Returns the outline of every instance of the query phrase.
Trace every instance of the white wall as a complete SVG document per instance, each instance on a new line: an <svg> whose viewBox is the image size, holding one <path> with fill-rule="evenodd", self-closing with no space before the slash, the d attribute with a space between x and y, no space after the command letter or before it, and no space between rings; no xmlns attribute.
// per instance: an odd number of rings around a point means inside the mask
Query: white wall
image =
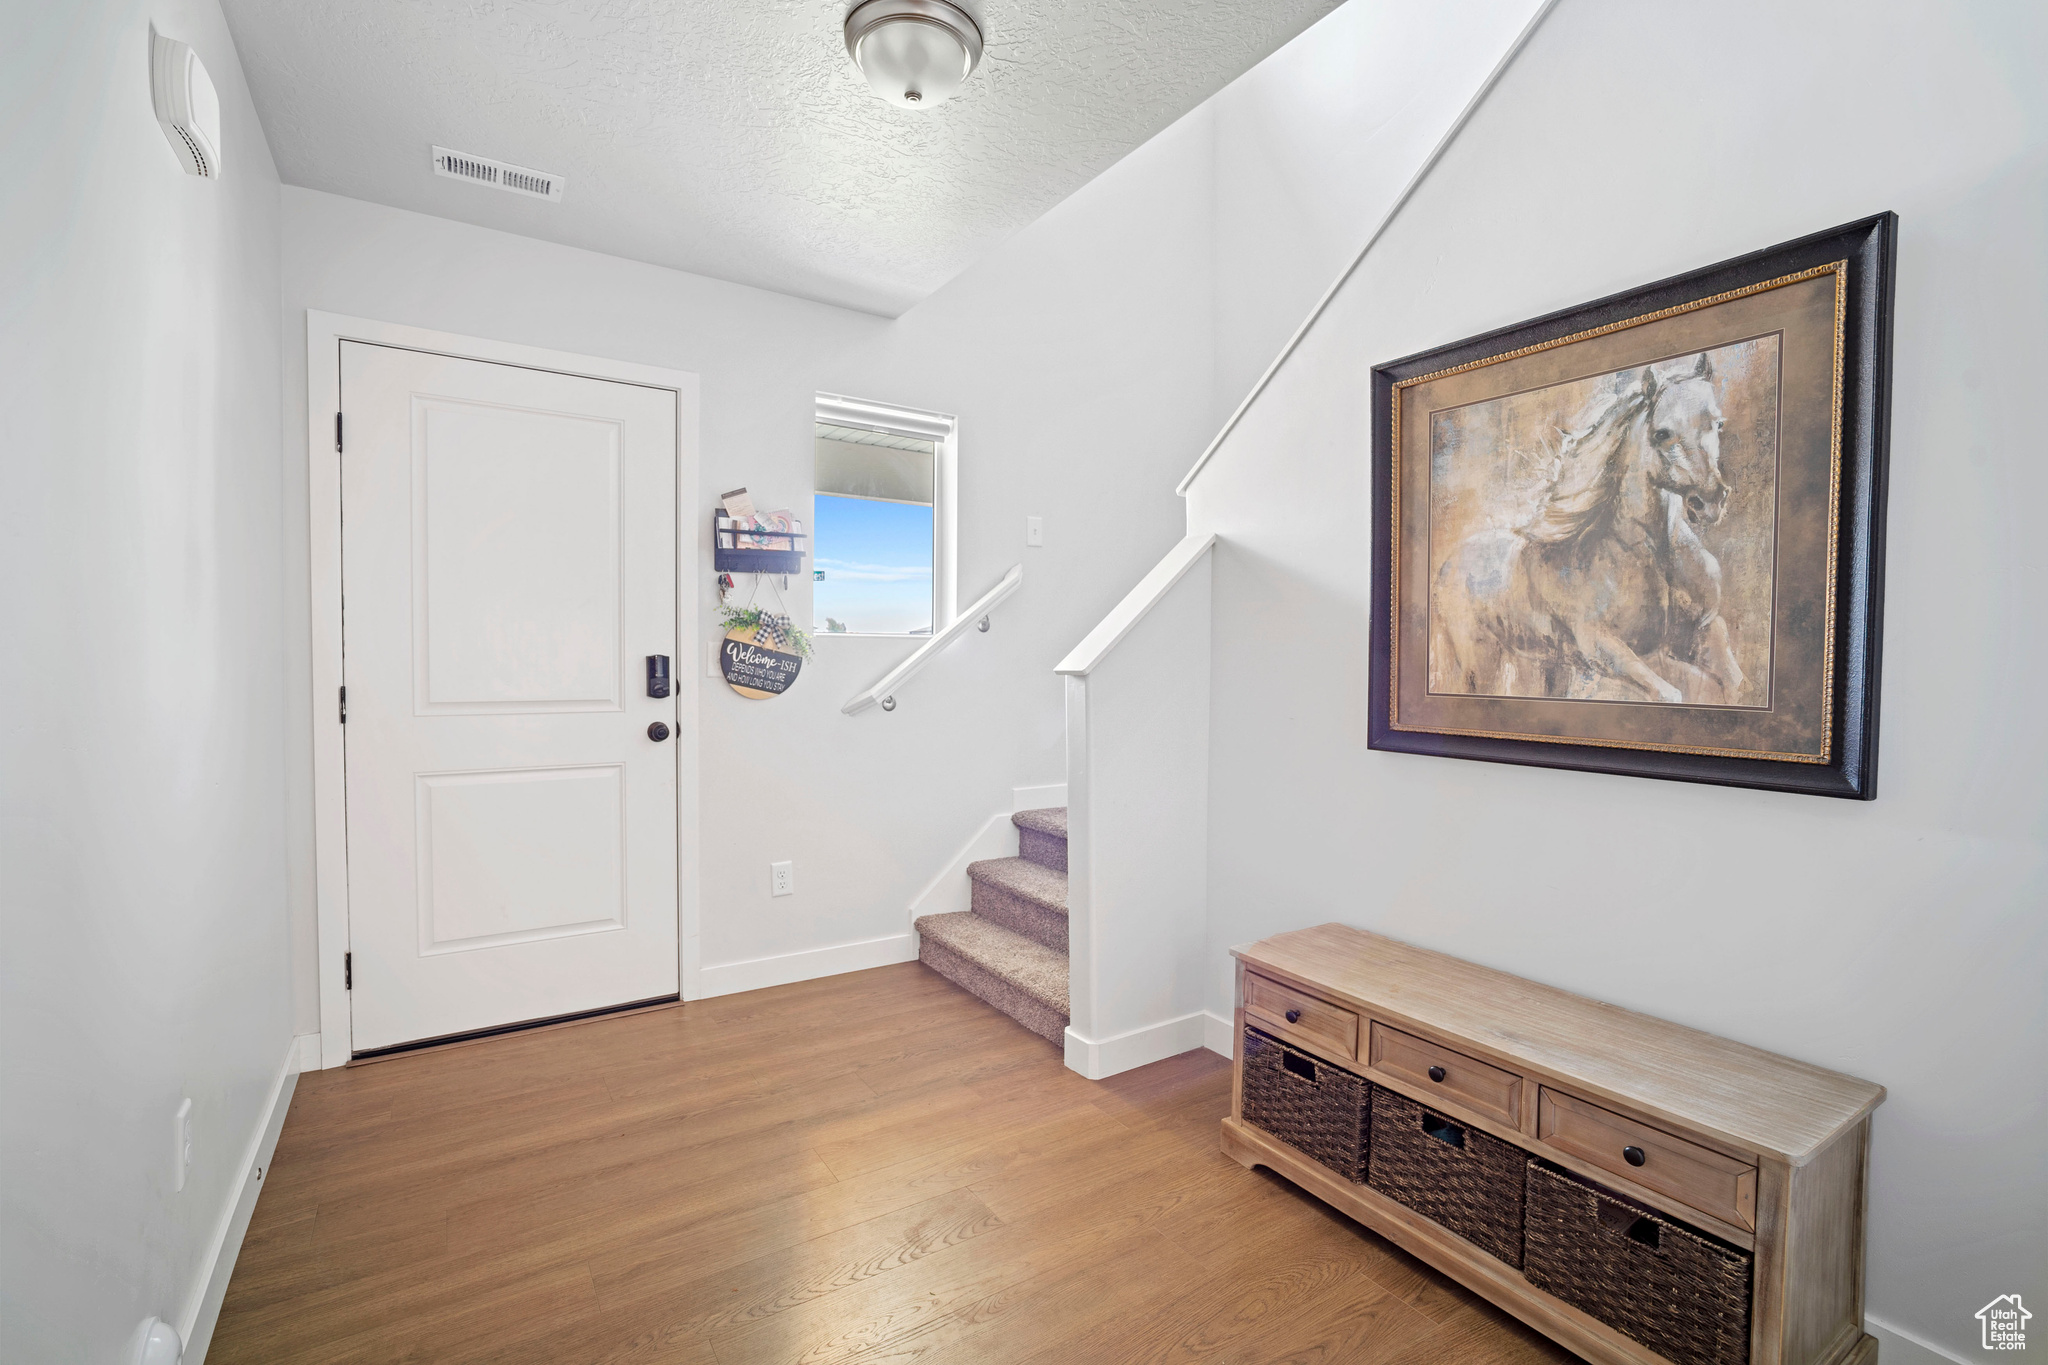
<svg viewBox="0 0 2048 1365"><path fill-rule="evenodd" d="M837 707L908 653L908 643L827 638L791 693L771 702L747 702L712 683L702 713L701 990L741 989L909 955L909 903L1019 784L1063 779L1062 692L1050 668L1181 533L1185 514L1169 491L1279 343L1325 287L1529 13L1535 0L1467 0L1449 26L1419 26L1396 5L1353 0L896 321L303 190L284 190L288 599L293 615L291 804L294 952L301 1028L316 1020L305 669L302 361L295 356L307 307L696 371L704 381L701 505L743 483L762 506L803 506L811 480L810 403L820 389L958 414L960 418L960 595L968 602L1020 560L1027 578L987 635L965 639L909 688L896 711L843 718ZM796 896L768 897L768 862L798 863ZM1046 546L1023 547L1024 516L1046 516ZM1293 147L1305 135L1337 159L1302 158ZM808 584L796 583L789 604L808 620ZM706 553L703 620L715 620ZM1323 101L1306 116L1289 90Z"/></svg>
<svg viewBox="0 0 2048 1365"><path fill-rule="evenodd" d="M243 1160L291 1042L285 901L278 458L277 181L225 26L213 0L10 5L0 102L8 174L0 203L0 576L6 641L0 659L0 913L5 915L0 1007L5 1071L0 1097L0 1356L12 1361L112 1362L145 1314L188 1324L225 1214L243 1188ZM206 182L183 173L151 112L149 21L198 50L223 100L225 179ZM185 1191L173 1192L172 1114L185 1096L194 1100L195 1164Z"/></svg>
<svg viewBox="0 0 2048 1365"><path fill-rule="evenodd" d="M1424 5L1383 0L1350 0L1214 97L1214 174L1215 372L1219 400L1234 409L1319 298L1350 262L1470 98L1541 6L1541 0L1454 0Z"/></svg>
<svg viewBox="0 0 2048 1365"><path fill-rule="evenodd" d="M1064 779L1060 686L1050 667L1181 529L1172 480L1217 420L1209 398L1208 126L1191 116L904 318L891 320L296 188L283 191L286 456L287 601L292 613L292 800L294 957L300 1027L316 1027L317 995L311 868L304 436L303 317L312 308L693 371L702 377L701 511L723 490L746 484L760 506L806 507L811 484L813 398L821 389L959 414L960 594L969 602L1021 559L1027 578L985 635L971 634L901 694L896 712L843 717L838 708L912 649L911 642L828 638L789 694L757 703L707 681L702 717L700 988L737 989L914 956L908 911L915 896L994 812L1009 810L1011 786ZM708 549L699 547L705 630L677 666L702 667L716 607ZM795 860L797 895L770 899L768 863ZM1024 549L1025 515L1047 515L1046 547ZM809 584L793 580L788 604L808 623Z"/></svg>
<svg viewBox="0 0 2048 1365"><path fill-rule="evenodd" d="M305 312L313 309L686 370L701 376L702 507L721 490L749 483L770 507L795 497L800 486L764 475L752 452L797 444L808 456L814 372L824 359L885 327L879 319L763 291L294 187L282 191L285 454L286 599L291 616L290 804L293 952L297 1020L302 1031L318 1029L317 937L312 883L311 732L316 713L309 682ZM702 753L707 778L736 757L730 748L711 741ZM702 667L704 641L679 642L678 668ZM706 551L702 616L709 639L712 595ZM705 847L716 850L718 811L706 808ZM695 549L700 531L694 522L682 529L684 546ZM789 700L816 696L806 676ZM708 700L707 720L737 696ZM763 861L758 909L768 907ZM332 714L324 698L316 711L321 724ZM707 723L703 739L713 741L720 727ZM714 908L706 922L724 923Z"/></svg>
<svg viewBox="0 0 2048 1365"><path fill-rule="evenodd" d="M1065 780L1062 689L1051 668L1150 562L1178 539L1185 514L1160 481L1216 421L1209 393L1209 127L1197 110L920 305L816 369L815 387L959 414L959 593L963 605L990 588L1011 564L1025 564L1023 587L995 612L990 634L971 633L898 694L897 710L842 717L837 708L909 652L910 644L858 638L820 639L818 666L783 703L758 704L718 695L706 710L705 844L731 850L724 865L704 869L705 960L713 963L713 907L729 906L723 953L791 952L820 939L811 918L831 915L842 938L906 931L909 902L990 814L1010 808L1012 786ZM706 445L706 466L745 482L752 468L797 497L808 487L811 453L807 432L741 454ZM770 856L799 861L799 894L789 901L762 900ZM1025 548L1025 516L1045 516L1045 546ZM731 759L730 782L715 791L720 748Z"/></svg>
<svg viewBox="0 0 2048 1365"><path fill-rule="evenodd" d="M701 502L744 482L763 506L801 505L811 484L810 399L820 388L955 413L962 417L960 591L968 601L1020 558L1028 577L990 637L969 639L919 681L894 714L841 718L836 707L909 651L906 643L829 639L794 691L771 703L745 702L713 684L702 715L701 990L739 989L907 955L909 901L1018 783L1063 776L1060 688L1049 667L1180 532L1183 512L1165 492L1401 185L1535 1L1465 0L1452 23L1420 23L1399 6L1353 0L896 322L296 188L285 189L287 597L293 616L290 812L295 975L300 1028L317 1027L309 755L304 737L328 703L310 698L304 645L303 317L307 307L696 371L705 384ZM799 863L797 896L770 900L765 865L787 857ZM1047 515L1048 545L1026 552L1020 520ZM809 585L798 583L789 604L807 621ZM1308 116L1292 91L1321 100Z"/></svg>
<svg viewBox="0 0 2048 1365"><path fill-rule="evenodd" d="M1229 1006L1227 946L1289 927L1339 919L1870 1078L1891 1088L1874 1133L1868 1311L1876 1318L1974 1359L1977 1309L1998 1293L2042 1294L2048 1177L2043 1154L2048 795L2040 688L2048 541L2032 528L2048 494L2033 398L2048 361L2040 320L2048 314L2048 12L2033 3L1777 3L1645 7L1622 0L1564 0L1190 494L1190 530L1222 533L1217 559L1210 834L1211 1008ZM1368 505L1370 365L1889 208L1901 213L1879 799L1872 804L1367 752L1367 590L1375 546ZM1320 664L1271 687L1260 645L1315 641Z"/></svg>
<svg viewBox="0 0 2048 1365"><path fill-rule="evenodd" d="M1094 1080L1202 1046L1208 1029L1203 1007L1206 907L1212 584L1212 541L1189 537L1164 559L1064 661L1069 797L1070 1020L1064 1048L1068 1066Z"/></svg>

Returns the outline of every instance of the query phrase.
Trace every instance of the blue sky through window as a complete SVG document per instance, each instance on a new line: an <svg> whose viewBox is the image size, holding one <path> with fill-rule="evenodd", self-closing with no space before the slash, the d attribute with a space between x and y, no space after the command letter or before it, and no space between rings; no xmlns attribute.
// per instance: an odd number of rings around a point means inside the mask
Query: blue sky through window
<svg viewBox="0 0 2048 1365"><path fill-rule="evenodd" d="M814 633L830 633L833 621L843 625L848 633L929 633L933 622L933 509L929 504L901 503L818 493L814 500L814 567L825 575L813 584Z"/></svg>

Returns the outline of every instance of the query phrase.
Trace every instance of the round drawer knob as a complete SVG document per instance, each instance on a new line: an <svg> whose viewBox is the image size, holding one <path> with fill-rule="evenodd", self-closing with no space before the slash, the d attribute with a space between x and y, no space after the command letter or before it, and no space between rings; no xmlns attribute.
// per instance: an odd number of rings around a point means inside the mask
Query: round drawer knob
<svg viewBox="0 0 2048 1365"><path fill-rule="evenodd" d="M1623 1155L1628 1164L1635 1167L1642 1167L1646 1162L1646 1153L1639 1147L1630 1145L1623 1148Z"/></svg>
<svg viewBox="0 0 2048 1365"><path fill-rule="evenodd" d="M1297 1023L1301 1017L1301 1009L1290 1009L1285 1012L1285 1017L1288 1023Z"/></svg>
<svg viewBox="0 0 2048 1365"><path fill-rule="evenodd" d="M1432 1065L1428 1070L1428 1075L1431 1081L1440 1083L1446 1079L1446 1069L1440 1065Z"/></svg>

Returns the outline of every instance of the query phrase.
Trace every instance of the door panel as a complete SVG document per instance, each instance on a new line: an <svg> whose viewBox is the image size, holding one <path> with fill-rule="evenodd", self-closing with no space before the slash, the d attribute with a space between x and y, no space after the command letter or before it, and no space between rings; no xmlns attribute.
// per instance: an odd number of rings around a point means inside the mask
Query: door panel
<svg viewBox="0 0 2048 1365"><path fill-rule="evenodd" d="M619 464L622 433L620 422L414 398L414 623L420 712L615 710L622 704Z"/></svg>
<svg viewBox="0 0 2048 1365"><path fill-rule="evenodd" d="M417 792L421 953L425 954L476 949L511 942L623 928L625 921L624 888L623 765L421 775Z"/></svg>
<svg viewBox="0 0 2048 1365"><path fill-rule="evenodd" d="M353 1046L356 1052L676 994L677 988L676 772L678 746L695 735L678 724L674 700L643 696L641 656L675 653L675 395L670 391L346 341L342 344L344 680ZM653 720L667 721L676 738L656 743L645 732Z"/></svg>

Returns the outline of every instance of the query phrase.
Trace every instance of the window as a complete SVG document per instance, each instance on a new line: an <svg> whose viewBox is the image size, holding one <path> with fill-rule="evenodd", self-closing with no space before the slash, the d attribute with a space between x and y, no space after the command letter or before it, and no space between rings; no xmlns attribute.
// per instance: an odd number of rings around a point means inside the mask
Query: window
<svg viewBox="0 0 2048 1365"><path fill-rule="evenodd" d="M952 419L821 396L815 433L815 497L813 517L813 635L927 635L949 623L952 614L950 482Z"/></svg>

